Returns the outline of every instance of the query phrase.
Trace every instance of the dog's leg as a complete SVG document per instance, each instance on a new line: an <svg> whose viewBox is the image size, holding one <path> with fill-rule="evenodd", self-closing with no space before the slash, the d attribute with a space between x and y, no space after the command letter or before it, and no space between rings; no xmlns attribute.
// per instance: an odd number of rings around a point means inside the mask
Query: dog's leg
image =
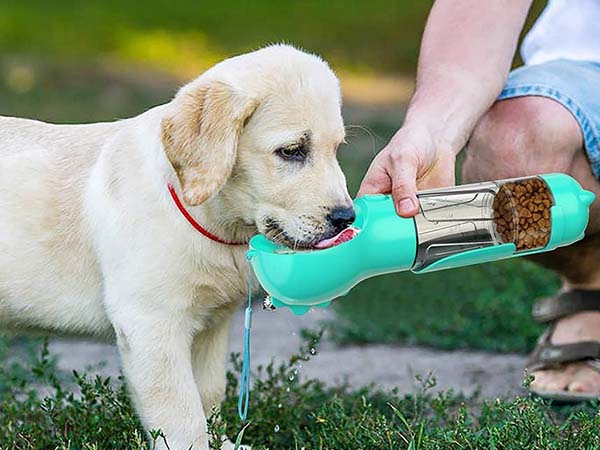
<svg viewBox="0 0 600 450"><path fill-rule="evenodd" d="M204 406L206 415L210 416L213 407L219 407L224 394L226 381L226 364L231 321L233 312L226 312L225 316L213 327L200 333L194 338L192 350L192 358L195 381ZM221 450L229 450L235 447L224 435ZM240 450L250 450L249 446L241 446Z"/></svg>
<svg viewBox="0 0 600 450"><path fill-rule="evenodd" d="M207 422L199 392L194 379L191 360L192 332L184 317L157 312L137 314L133 311L129 311L129 319L115 324L118 346L121 354L124 372L129 385L134 403L146 430L159 429L165 434L170 449L182 449L208 450ZM167 448L161 440L157 448Z"/></svg>
<svg viewBox="0 0 600 450"><path fill-rule="evenodd" d="M228 347L227 349L232 313L228 312L226 317L223 317L220 322L210 328L196 335L193 341L192 354L192 360L194 377L196 385L201 397L206 415L209 416L213 407L219 406L225 391L226 375L226 362Z"/></svg>

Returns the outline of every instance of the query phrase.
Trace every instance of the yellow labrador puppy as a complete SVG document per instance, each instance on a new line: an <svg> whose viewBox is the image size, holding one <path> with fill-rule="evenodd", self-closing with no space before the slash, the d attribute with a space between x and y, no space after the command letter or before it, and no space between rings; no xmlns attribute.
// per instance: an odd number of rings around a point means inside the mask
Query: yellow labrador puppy
<svg viewBox="0 0 600 450"><path fill-rule="evenodd" d="M344 136L339 83L327 64L317 57L281 44L223 61L181 89L172 101L133 118L115 122L84 125L54 125L26 119L0 117L0 329L33 329L116 338L134 403L145 427L163 429L172 449L208 449L206 415L224 392L227 340L231 318L246 293L245 243L258 231L289 247L308 248L338 233L353 220L352 204L335 153Z"/></svg>

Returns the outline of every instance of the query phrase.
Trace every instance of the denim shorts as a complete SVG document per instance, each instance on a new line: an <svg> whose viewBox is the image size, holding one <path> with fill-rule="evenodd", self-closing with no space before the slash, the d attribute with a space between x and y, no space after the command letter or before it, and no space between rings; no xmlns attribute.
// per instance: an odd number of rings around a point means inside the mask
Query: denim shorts
<svg viewBox="0 0 600 450"><path fill-rule="evenodd" d="M505 87L499 96L499 100L527 96L538 96L550 98L558 102L568 109L577 120L582 130L585 148L592 170L596 177L600 179L600 62L594 62L567 60L561 59L535 65L521 67L511 72Z"/></svg>

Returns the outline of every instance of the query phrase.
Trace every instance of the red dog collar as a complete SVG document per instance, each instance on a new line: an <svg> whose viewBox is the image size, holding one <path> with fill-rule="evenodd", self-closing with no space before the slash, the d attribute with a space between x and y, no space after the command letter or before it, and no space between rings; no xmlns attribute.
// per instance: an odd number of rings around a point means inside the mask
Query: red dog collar
<svg viewBox="0 0 600 450"><path fill-rule="evenodd" d="M209 239L215 242L227 245L245 245L249 242L230 242L223 239L219 237L207 230L198 223L189 213L185 208L178 196L172 184L168 182L168 189L171 196L175 204L182 214L186 219L196 230Z"/></svg>

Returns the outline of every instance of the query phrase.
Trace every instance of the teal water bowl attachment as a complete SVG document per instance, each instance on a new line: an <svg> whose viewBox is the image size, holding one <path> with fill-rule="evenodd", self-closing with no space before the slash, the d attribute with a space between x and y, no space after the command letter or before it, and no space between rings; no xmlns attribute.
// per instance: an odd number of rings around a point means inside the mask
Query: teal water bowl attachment
<svg viewBox="0 0 600 450"><path fill-rule="evenodd" d="M563 174L550 174L540 176L474 184L419 192L420 212L413 219L397 217L391 197L383 195L366 196L355 201L356 219L353 226L361 230L352 240L328 249L298 252L276 245L263 236L256 236L250 241L251 262L258 280L271 297L271 301L274 307L289 306L296 314L303 314L312 306L326 306L335 298L343 295L362 280L377 275L392 272L411 270L416 273L423 273L547 251L570 244L582 238L588 221L589 206L594 199L593 193L586 191L572 178Z"/></svg>
<svg viewBox="0 0 600 450"><path fill-rule="evenodd" d="M362 280L377 274L409 269L414 264L416 245L416 237L414 221L396 216L392 199L387 194L361 197L355 200L356 219L352 226L360 231L352 240L337 246L321 250L292 252L287 248L275 244L262 235L254 236L250 242L250 251L253 256L251 262L257 278L262 286L270 295L274 307L290 306L293 312L300 314L305 312L312 306L326 306L335 298L343 295Z"/></svg>

